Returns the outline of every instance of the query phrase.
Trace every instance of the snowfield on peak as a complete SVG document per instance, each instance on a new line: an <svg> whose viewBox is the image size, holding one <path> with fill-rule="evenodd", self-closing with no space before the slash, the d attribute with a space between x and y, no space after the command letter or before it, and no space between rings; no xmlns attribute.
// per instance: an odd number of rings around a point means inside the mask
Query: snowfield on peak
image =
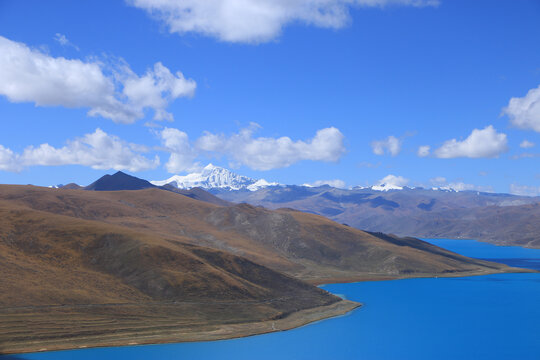
<svg viewBox="0 0 540 360"><path fill-rule="evenodd" d="M399 190L403 190L404 187L403 186L399 186L387 183L383 183L385 184L375 185L370 187L371 190L380 191Z"/></svg>
<svg viewBox="0 0 540 360"><path fill-rule="evenodd" d="M256 191L262 188L270 186L276 186L280 184L273 182L271 183L263 179L257 180L241 175L234 173L227 169L209 164L201 170L203 171L188 174L183 176L179 175L175 175L166 180L158 181L151 181L151 183L157 186L161 186L169 184L180 189L190 189L195 187L199 187L205 189L214 189L243 190Z"/></svg>

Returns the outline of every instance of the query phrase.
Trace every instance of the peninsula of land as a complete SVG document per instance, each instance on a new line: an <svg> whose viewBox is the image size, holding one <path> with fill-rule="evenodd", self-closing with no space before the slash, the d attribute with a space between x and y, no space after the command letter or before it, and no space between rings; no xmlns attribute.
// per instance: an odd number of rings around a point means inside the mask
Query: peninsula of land
<svg viewBox="0 0 540 360"><path fill-rule="evenodd" d="M321 216L288 209L270 210L245 204L227 203L200 189L181 193L150 185L144 180L119 173L106 178L91 189L55 189L30 186L0 185L0 354L105 346L226 339L289 329L322 319L347 313L360 305L337 297L315 286L322 283L438 276L462 276L521 271L504 265L461 256L417 239L367 232L334 222Z"/></svg>

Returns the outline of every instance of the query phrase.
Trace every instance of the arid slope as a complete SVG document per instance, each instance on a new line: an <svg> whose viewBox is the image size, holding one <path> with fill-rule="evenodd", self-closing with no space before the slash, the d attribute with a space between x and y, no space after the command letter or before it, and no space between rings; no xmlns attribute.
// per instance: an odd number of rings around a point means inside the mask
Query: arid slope
<svg viewBox="0 0 540 360"><path fill-rule="evenodd" d="M351 310L358 305L340 299L308 283L422 276L454 276L513 271L506 266L462 257L415 239L402 239L382 234L372 234L338 224L323 217L285 209L272 211L247 205L221 206L158 188L130 191L92 191L1 185L0 191L0 353L93 346L228 338L284 329Z"/></svg>
<svg viewBox="0 0 540 360"><path fill-rule="evenodd" d="M312 188L300 186L287 186L285 187L269 187L252 192L248 191L221 191L213 190L219 197L232 202L244 202L273 209L285 207L322 215L340 223L345 223L360 229L395 234L399 236L412 236L430 238L451 238L474 239L493 243L499 245L515 245L540 249L540 198L513 195L467 191L458 192L415 188L411 189L384 191L377 191L370 189L338 189L327 186Z"/></svg>
<svg viewBox="0 0 540 360"><path fill-rule="evenodd" d="M8 206L17 206L50 214L62 215L70 219L86 220L131 231L139 236L167 239L167 243L185 246L186 244L206 247L244 257L272 269L306 280L317 281L327 277L376 276L417 276L455 274L471 272L489 272L507 270L505 266L467 258L441 249L416 239L401 241L394 237L382 237L333 222L321 216L286 209L270 210L245 204L230 206L219 206L159 189L149 189L134 191L99 192L19 186L0 186L0 202Z"/></svg>

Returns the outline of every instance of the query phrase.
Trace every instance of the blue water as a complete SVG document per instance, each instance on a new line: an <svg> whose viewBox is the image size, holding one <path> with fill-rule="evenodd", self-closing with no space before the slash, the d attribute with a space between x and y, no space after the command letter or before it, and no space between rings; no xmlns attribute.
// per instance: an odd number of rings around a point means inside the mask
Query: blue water
<svg viewBox="0 0 540 360"><path fill-rule="evenodd" d="M436 245L466 256L503 263L510 266L528 268L540 270L540 249L531 249L515 246L496 246L486 243L470 240L435 239L424 239L424 240Z"/></svg>
<svg viewBox="0 0 540 360"><path fill-rule="evenodd" d="M324 289L365 304L362 308L342 317L327 320L289 331L225 341L92 349L7 356L0 359L86 360L91 359L258 359L412 359L416 360L467 359L540 359L540 274L502 274L459 278L415 279L326 285ZM536 267L540 261L540 250L496 246L467 240L429 240L438 245L466 255L481 258L520 262Z"/></svg>

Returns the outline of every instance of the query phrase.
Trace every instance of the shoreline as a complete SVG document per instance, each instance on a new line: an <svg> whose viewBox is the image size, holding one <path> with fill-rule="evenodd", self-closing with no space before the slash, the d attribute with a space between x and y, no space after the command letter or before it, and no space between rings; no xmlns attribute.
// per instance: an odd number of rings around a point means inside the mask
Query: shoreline
<svg viewBox="0 0 540 360"><path fill-rule="evenodd" d="M19 354L92 348L164 344L173 343L226 340L259 335L298 328L327 319L345 315L362 306L361 303L343 299L332 304L298 311L293 313L282 319L242 323L216 325L208 329L191 331L187 329L169 329L158 332L154 331L147 333L127 333L116 336L99 335L69 340L64 339L56 341L29 341L0 349L0 359L5 355L15 355ZM534 269L509 268L504 270L484 271L476 271L442 274L434 276L433 274L417 274L394 276L372 274L357 276L343 277L321 278L305 281L317 286L340 283L350 283L370 281L400 280L418 278L447 278L512 273L539 273Z"/></svg>
<svg viewBox="0 0 540 360"><path fill-rule="evenodd" d="M100 337L99 335L86 338L79 338L72 341L64 339L57 341L40 342L36 341L29 341L22 344L4 345L0 352L0 359L5 355L13 355L29 353L69 350L74 350L90 348L113 347L143 345L152 345L172 343L226 340L246 337L293 329L323 320L344 315L362 306L361 303L343 299L332 304L298 311L293 313L282 319L243 323L219 325L210 330L198 331L176 331L169 329L159 332L153 331L147 334L139 333L135 335L124 334L112 340L110 336Z"/></svg>
<svg viewBox="0 0 540 360"><path fill-rule="evenodd" d="M504 269L491 271L478 271L460 272L441 274L436 275L419 273L407 275L388 275L370 274L354 276L333 277L312 279L302 279L305 281L316 286L321 286L340 283L354 283L358 282L381 281L430 278L454 278L459 277L480 276L498 274L525 273L540 273L539 270L523 268L508 267L508 269Z"/></svg>

